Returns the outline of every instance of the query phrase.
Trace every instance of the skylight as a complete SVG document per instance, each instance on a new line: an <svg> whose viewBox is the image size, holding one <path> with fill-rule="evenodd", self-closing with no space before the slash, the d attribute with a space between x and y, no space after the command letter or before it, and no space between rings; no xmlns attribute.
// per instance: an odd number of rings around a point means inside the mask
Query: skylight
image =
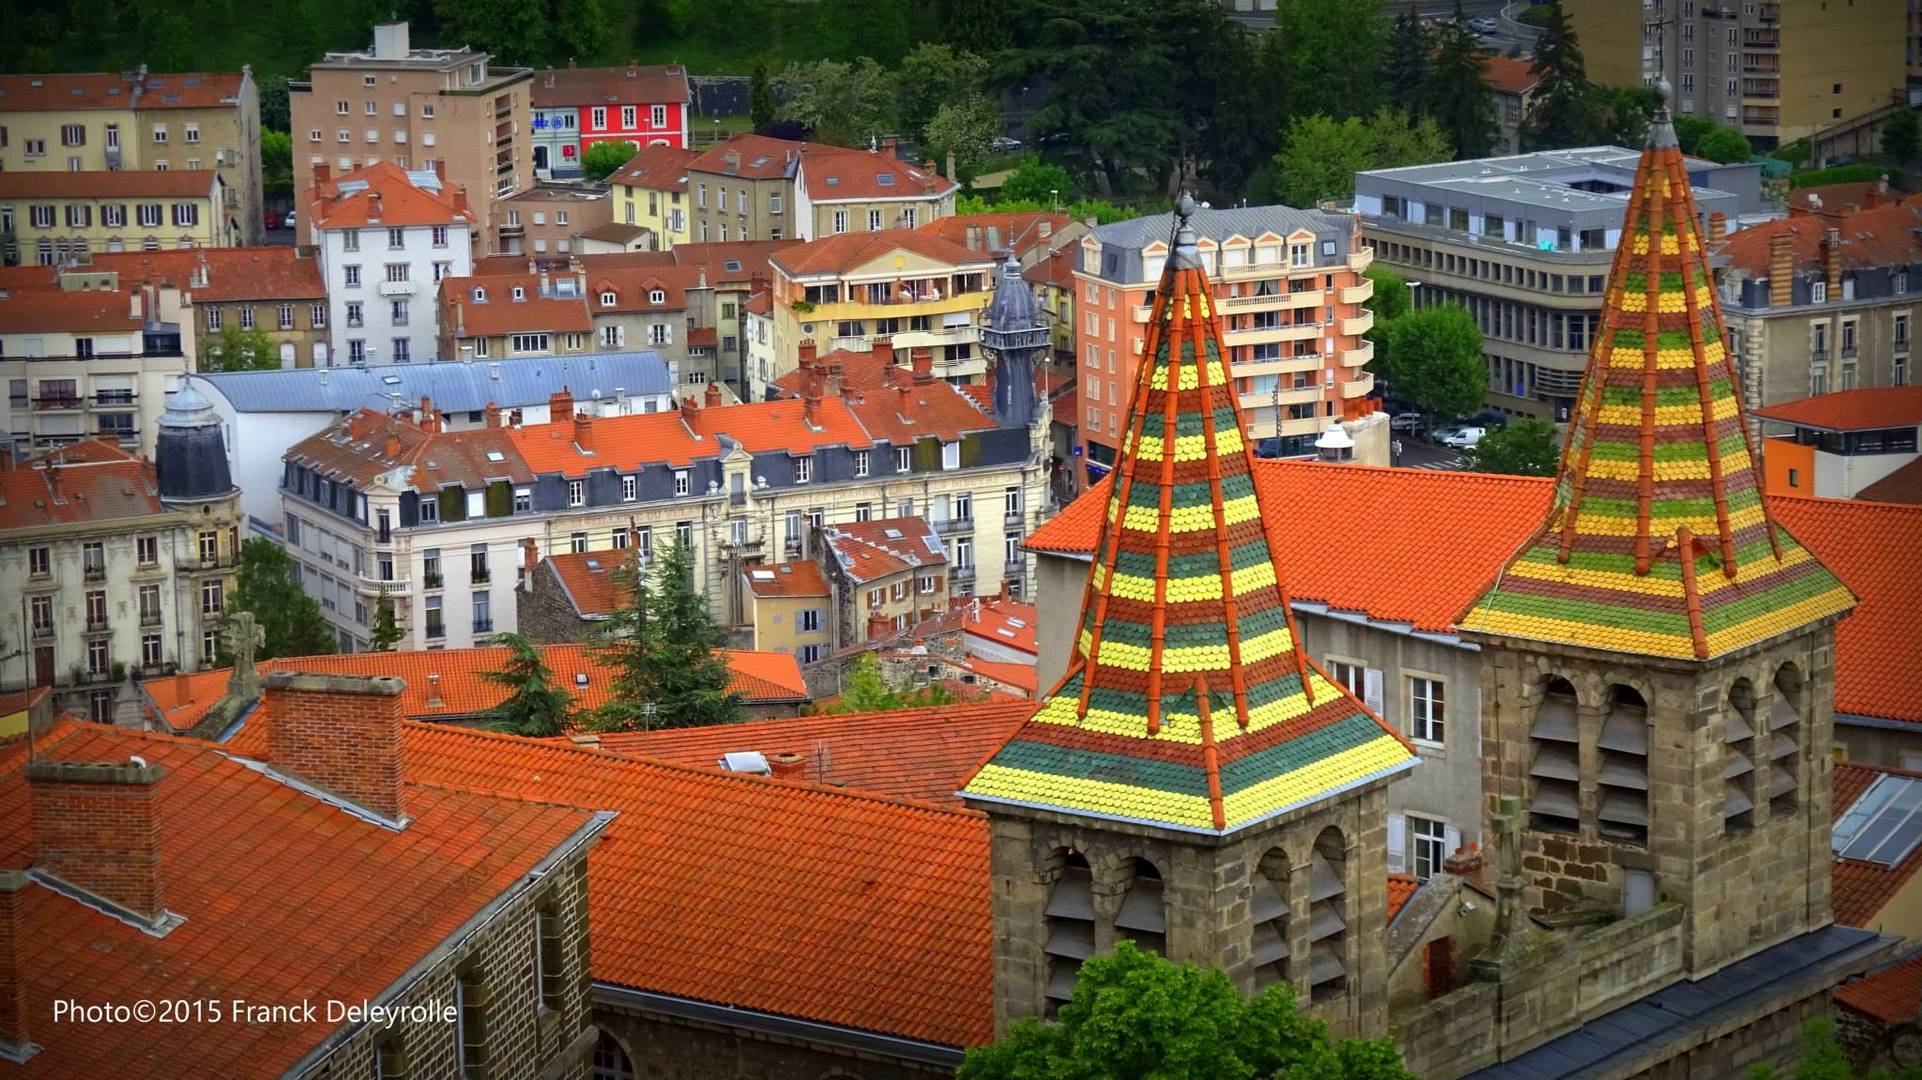
<svg viewBox="0 0 1922 1080"><path fill-rule="evenodd" d="M893 528L888 528L884 530L884 536L890 539L900 539L903 535L899 529Z"/></svg>
<svg viewBox="0 0 1922 1080"><path fill-rule="evenodd" d="M739 272L742 268L742 262L738 259L728 259L724 261L724 267L727 271L734 272Z"/></svg>
<svg viewBox="0 0 1922 1080"><path fill-rule="evenodd" d="M499 451L488 451L486 455L487 460L491 462L499 462L504 460L504 454Z"/></svg>
<svg viewBox="0 0 1922 1080"><path fill-rule="evenodd" d="M758 569L751 572L752 578L757 581L773 581L776 575L771 571Z"/></svg>
<svg viewBox="0 0 1922 1080"><path fill-rule="evenodd" d="M382 380L385 385L398 385L402 380L399 376L391 375L383 376Z"/></svg>
<svg viewBox="0 0 1922 1080"><path fill-rule="evenodd" d="M890 172L885 172L877 175L876 179L876 183L881 186L894 186L896 182L896 178L894 174Z"/></svg>
<svg viewBox="0 0 1922 1080"><path fill-rule="evenodd" d="M749 168L759 168L765 165L771 160L769 156L764 155L751 160Z"/></svg>
<svg viewBox="0 0 1922 1080"><path fill-rule="evenodd" d="M1922 839L1922 781L1912 777L1884 774L1878 778L1835 824L1832 836L1832 847L1836 857L1878 863L1891 867L1900 864Z"/></svg>
<svg viewBox="0 0 1922 1080"><path fill-rule="evenodd" d="M830 176L826 178L825 182L827 186L838 186L839 182L839 176Z"/></svg>

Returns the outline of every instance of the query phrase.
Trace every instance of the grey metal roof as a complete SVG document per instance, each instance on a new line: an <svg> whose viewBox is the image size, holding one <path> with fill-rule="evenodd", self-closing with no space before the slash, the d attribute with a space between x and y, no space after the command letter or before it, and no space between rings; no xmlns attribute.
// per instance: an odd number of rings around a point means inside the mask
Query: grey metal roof
<svg viewBox="0 0 1922 1080"><path fill-rule="evenodd" d="M1470 1074L1471 1080L1539 1080L1621 1074L1621 1067L1659 1052L1663 1043L1677 1042L1735 1012L1754 1008L1758 1001L1778 995L1798 995L1888 947L1895 939L1872 931L1833 924L1763 950L1695 982L1679 982L1645 996L1512 1059Z"/></svg>
<svg viewBox="0 0 1922 1080"><path fill-rule="evenodd" d="M1267 232L1285 235L1298 229L1349 231L1347 216L1277 205L1216 209L1197 209L1189 221L1199 237L1219 242L1236 235L1252 238ZM1174 234L1172 209L1169 213L1151 215L1096 227L1090 234L1103 244L1126 248L1142 248L1153 242L1171 243Z"/></svg>
<svg viewBox="0 0 1922 1080"><path fill-rule="evenodd" d="M423 363L368 367L345 367L209 373L194 376L227 400L236 412L308 412L392 407L396 396L411 406L427 395L444 412L478 411L491 402L503 407L522 407L545 403L550 394L566 386L577 400L613 396L618 388L633 396L653 396L672 393L673 387L666 362L653 350L551 357Z"/></svg>

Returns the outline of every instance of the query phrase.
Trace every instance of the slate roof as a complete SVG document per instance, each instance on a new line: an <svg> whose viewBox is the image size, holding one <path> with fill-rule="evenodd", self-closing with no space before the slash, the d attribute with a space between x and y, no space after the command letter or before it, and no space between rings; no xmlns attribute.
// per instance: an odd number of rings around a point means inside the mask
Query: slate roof
<svg viewBox="0 0 1922 1080"><path fill-rule="evenodd" d="M1276 205L1236 208L1200 208L1190 218L1198 237L1218 242L1237 236L1252 239L1268 233L1285 236L1299 229L1314 231L1338 230L1345 235L1352 230L1349 219L1342 215ZM1157 243L1166 244L1169 238L1169 219L1164 215L1154 214L1098 226L1089 234L1104 246L1138 249Z"/></svg>
<svg viewBox="0 0 1922 1080"><path fill-rule="evenodd" d="M1158 287L1128 422L1082 605L1076 646L1065 679L1028 722L984 764L962 791L966 798L1222 835L1414 767L1415 755L1405 740L1308 661L1299 646L1281 580L1283 568L1270 548L1208 282L1196 251L1191 202L1183 201L1177 246Z"/></svg>
<svg viewBox="0 0 1922 1080"><path fill-rule="evenodd" d="M1762 419L1795 426L1830 431L1861 431L1922 425L1922 384L1893 387L1861 388L1834 392L1756 409L1756 415Z"/></svg>
<svg viewBox="0 0 1922 1080"><path fill-rule="evenodd" d="M579 401L591 400L597 390L602 398L614 398L618 389L634 396L663 396L674 391L665 361L651 349L501 360L403 364L374 367L202 373L193 376L202 390L213 390L236 412L315 412L393 407L396 398L410 408L426 397L446 412L481 412L490 401L505 409L547 404L551 394L568 386Z"/></svg>
<svg viewBox="0 0 1922 1080"><path fill-rule="evenodd" d="M1635 175L1602 315L1564 449L1553 504L1541 532L1462 618L1462 628L1490 635L1560 643L1636 655L1705 660L1847 611L1855 602L1846 588L1785 530L1776 527L1763 500L1759 466L1724 345L1724 324L1702 242L1685 164L1666 114L1657 113Z"/></svg>
<svg viewBox="0 0 1922 1080"><path fill-rule="evenodd" d="M857 585L879 580L904 572L924 568L946 566L947 558L940 538L923 517L904 517L845 523L825 528L822 534L827 547L842 573Z"/></svg>
<svg viewBox="0 0 1922 1080"><path fill-rule="evenodd" d="M1832 867L1831 902L1835 920L1844 925L1874 929L1879 927L1883 910L1922 868L1922 846L1918 846L1895 866L1858 859L1836 858ZM1922 779L1922 773L1891 767L1851 761L1838 763L1833 770L1832 821L1839 821L1878 778L1887 775ZM1911 1014L1917 1004L1913 997L1910 1002Z"/></svg>
<svg viewBox="0 0 1922 1080"><path fill-rule="evenodd" d="M180 996L189 984L195 997L268 1003L373 998L387 989L489 903L594 824L588 811L457 789L462 781L428 787L410 766L405 796L410 824L398 832L317 799L208 745L67 720L36 737L38 759L121 764L134 755L163 770L155 795L166 908L186 920L159 938L44 886L30 885L15 898L32 933L18 940L27 1010L40 1019L50 1016L54 999L124 1002ZM144 1024L109 1024L69 1030L37 1021L32 1033L42 1050L10 1073L26 1077L98 1076L105 1060L121 1078L278 1074L319 1044L334 1026L320 1023L192 1023L170 1026L162 1039ZM31 865L33 846L26 741L0 743L0 867L19 869ZM450 852L459 852L460 873L450 872Z"/></svg>

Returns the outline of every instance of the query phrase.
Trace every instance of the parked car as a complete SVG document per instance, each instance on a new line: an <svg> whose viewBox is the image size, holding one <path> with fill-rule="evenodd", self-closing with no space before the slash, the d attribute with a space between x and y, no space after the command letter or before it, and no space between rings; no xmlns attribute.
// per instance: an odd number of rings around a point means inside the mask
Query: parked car
<svg viewBox="0 0 1922 1080"><path fill-rule="evenodd" d="M998 153L1009 153L1020 149L1023 141L1006 135L995 137L991 143L991 148Z"/></svg>
<svg viewBox="0 0 1922 1080"><path fill-rule="evenodd" d="M290 210L282 217L282 226L290 229L296 227L296 211Z"/></svg>
<svg viewBox="0 0 1922 1080"><path fill-rule="evenodd" d="M279 229L282 224L282 214L278 211L269 209L264 212L263 219L264 227L269 230Z"/></svg>
<svg viewBox="0 0 1922 1080"><path fill-rule="evenodd" d="M1492 19L1484 17L1467 20L1466 27L1477 34L1494 34L1498 29L1498 24Z"/></svg>
<svg viewBox="0 0 1922 1080"><path fill-rule="evenodd" d="M1442 445L1458 450L1465 449L1476 446L1486 433L1487 429L1483 427L1470 425L1458 428L1441 439Z"/></svg>
<svg viewBox="0 0 1922 1080"><path fill-rule="evenodd" d="M1412 434L1420 431L1425 419L1420 413L1412 412L1404 412L1393 415L1390 422L1391 431L1408 433Z"/></svg>

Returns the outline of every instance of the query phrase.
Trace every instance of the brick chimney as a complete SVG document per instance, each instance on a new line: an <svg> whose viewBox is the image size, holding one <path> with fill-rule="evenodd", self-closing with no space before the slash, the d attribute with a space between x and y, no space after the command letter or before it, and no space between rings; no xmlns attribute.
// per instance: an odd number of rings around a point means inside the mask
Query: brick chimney
<svg viewBox="0 0 1922 1080"><path fill-rule="evenodd" d="M417 425L424 430L430 430L429 423L434 414L430 396L423 395L420 400L417 412Z"/></svg>
<svg viewBox="0 0 1922 1080"><path fill-rule="evenodd" d="M817 346L813 338L801 342L798 347L798 362L801 367L806 368L810 367L814 364L817 357Z"/></svg>
<svg viewBox="0 0 1922 1080"><path fill-rule="evenodd" d="M1793 237L1784 230L1776 233L1770 237L1768 270L1769 292L1769 303L1771 307L1788 307L1792 301L1793 257Z"/></svg>
<svg viewBox="0 0 1922 1080"><path fill-rule="evenodd" d="M913 378L916 383L926 384L933 381L932 362L932 351L930 346L918 346L913 348L911 355L912 359Z"/></svg>
<svg viewBox="0 0 1922 1080"><path fill-rule="evenodd" d="M1472 843L1458 849L1455 853L1445 858L1443 868L1446 872L1460 876L1471 876L1480 872L1483 866L1483 856L1478 844Z"/></svg>
<svg viewBox="0 0 1922 1080"><path fill-rule="evenodd" d="M164 771L135 758L123 763L84 763L41 760L28 764L26 771L30 792L35 868L158 924L164 916L160 824L155 789Z"/></svg>
<svg viewBox="0 0 1922 1080"><path fill-rule="evenodd" d="M696 421L700 406L691 395L680 399L680 409L683 422L692 428Z"/></svg>
<svg viewBox="0 0 1922 1080"><path fill-rule="evenodd" d="M880 364L883 372L894 364L894 350L890 335L873 338L871 349L873 358Z"/></svg>
<svg viewBox="0 0 1922 1080"><path fill-rule="evenodd" d="M1821 248L1821 254L1830 301L1841 300L1841 231L1836 228L1827 228L1824 233Z"/></svg>
<svg viewBox="0 0 1922 1080"><path fill-rule="evenodd" d="M268 726L269 757L277 770L395 822L404 818L402 782L401 697L405 684L398 678L313 674L272 671L264 679L264 702L271 720Z"/></svg>
<svg viewBox="0 0 1922 1080"><path fill-rule="evenodd" d="M21 954L25 949L26 930L22 911L25 901L19 894L30 884L26 872L19 870L0 870L0 1045L11 1049L17 1058L33 1052L30 1041L29 1009L26 1000L25 978L21 971Z"/></svg>
<svg viewBox="0 0 1922 1080"><path fill-rule="evenodd" d="M386 437L383 457L391 461L398 458L401 452L401 442L398 433L390 430Z"/></svg>
<svg viewBox="0 0 1922 1080"><path fill-rule="evenodd" d="M806 769L806 757L800 753L783 752L767 755L771 777L787 779L803 779Z"/></svg>
<svg viewBox="0 0 1922 1080"><path fill-rule="evenodd" d="M1712 245L1718 245L1726 239L1727 233L1727 224L1726 213L1716 210L1709 215L1708 228L1708 242Z"/></svg>
<svg viewBox="0 0 1922 1080"><path fill-rule="evenodd" d="M489 400L484 411L486 427L492 429L501 428L501 412L497 403Z"/></svg>
<svg viewBox="0 0 1922 1080"><path fill-rule="evenodd" d="M870 612L867 627L866 640L873 641L888 636L892 631L892 621L884 612L878 610Z"/></svg>
<svg viewBox="0 0 1922 1080"><path fill-rule="evenodd" d="M550 394L550 422L559 422L564 420L573 413L574 400L569 389L564 385L561 390Z"/></svg>
<svg viewBox="0 0 1922 1080"><path fill-rule="evenodd" d="M723 397L721 389L718 384L710 382L705 388L705 406L710 408L722 406L723 402Z"/></svg>
<svg viewBox="0 0 1922 1080"><path fill-rule="evenodd" d="M573 417L573 435L574 443L582 450L591 452L594 448L594 443L592 426L593 418L590 414L578 413Z"/></svg>

